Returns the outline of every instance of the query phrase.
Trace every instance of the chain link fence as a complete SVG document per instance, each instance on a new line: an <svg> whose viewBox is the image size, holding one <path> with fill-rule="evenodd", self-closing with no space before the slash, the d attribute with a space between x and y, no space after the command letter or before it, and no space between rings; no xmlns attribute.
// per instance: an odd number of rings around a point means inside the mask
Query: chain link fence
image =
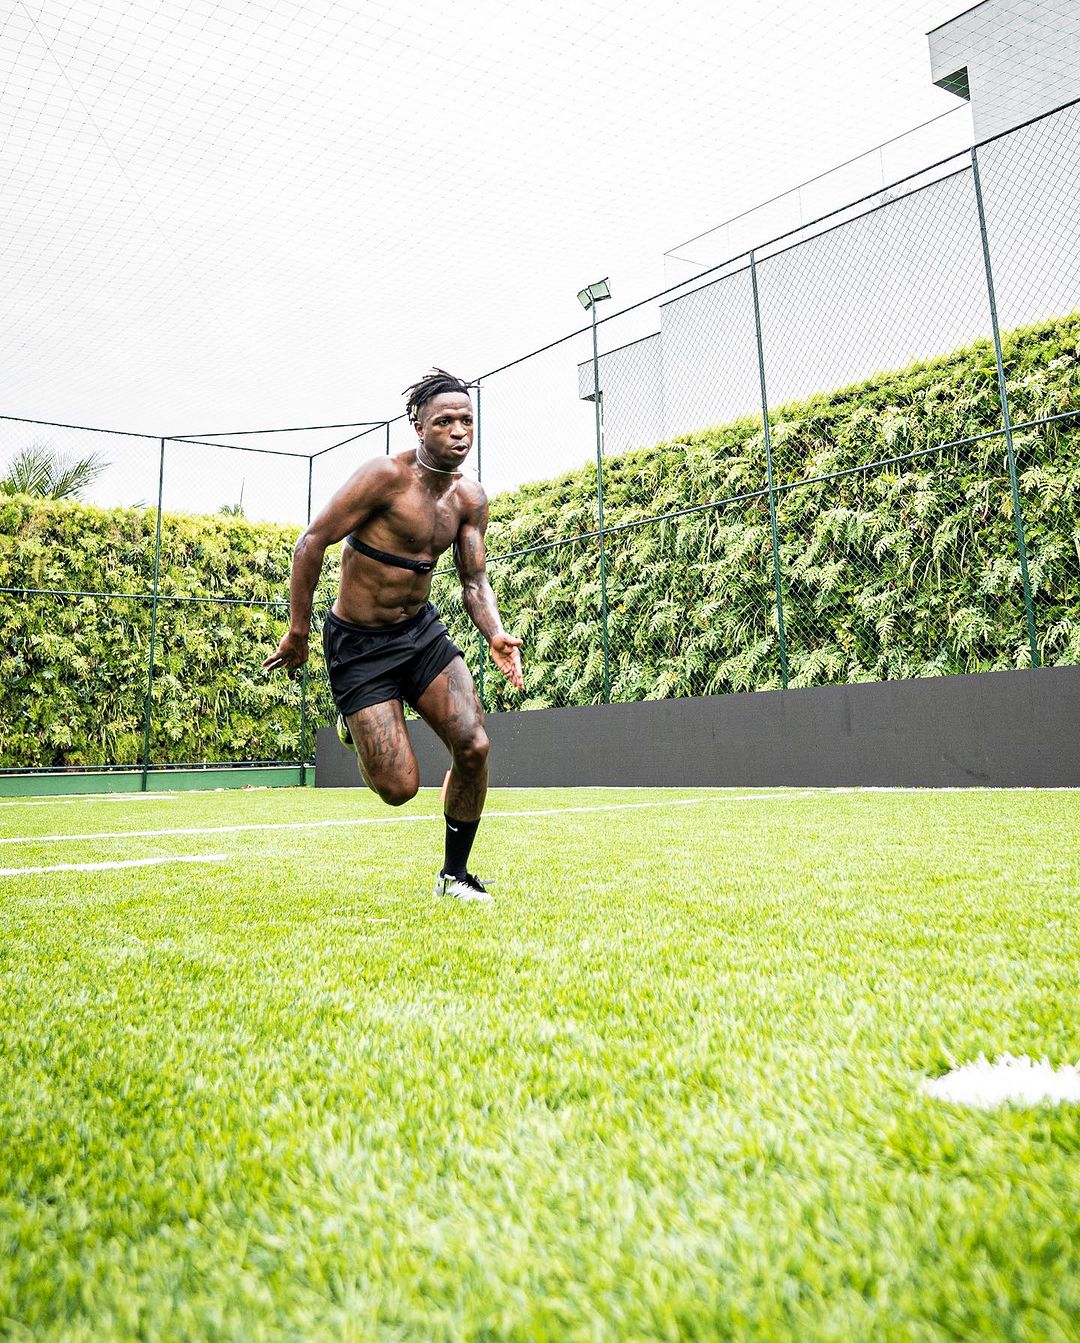
<svg viewBox="0 0 1080 1343"><path fill-rule="evenodd" d="M527 637L525 707L807 686L1077 662L1080 651L1080 181L1080 108L1074 104L928 168L612 317L546 351L481 379L487 436L484 483L522 474L540 424L555 428L565 475L493 501L488 554L506 625ZM545 547L522 548L532 516L550 522ZM488 677L487 707L510 708L516 701ZM552 643L566 659L556 673L545 654ZM488 406L502 406L500 424L486 425ZM588 556L569 566L562 552Z"/></svg>
<svg viewBox="0 0 1080 1343"><path fill-rule="evenodd" d="M6 666L6 710L0 732L0 769L9 770L142 769L183 766L302 765L313 757L315 728L330 714L319 640L313 638L311 666L294 679L263 673L260 662L274 649L288 617L288 580L295 536L361 460L386 451L386 423L154 438L0 417L0 456L7 483L0 497L0 642ZM48 494L52 486L27 474L35 462L61 473L86 464L79 508Z"/></svg>
<svg viewBox="0 0 1080 1343"><path fill-rule="evenodd" d="M450 563L436 571L431 595L469 659L488 710L603 703L1080 662L1080 106L1074 104L904 179L609 318L593 306L588 327L477 380L474 470L490 496L489 569L506 627L524 639L525 695L515 695L499 676L463 610ZM89 496L103 507L92 527L55 505L0 495L0 585L8 696L0 765L18 769L195 763L310 760L315 728L333 719L318 637L335 579L329 562L313 610L312 662L295 682L259 671L287 619L287 582L294 536L364 459L414 446L413 430L402 416L386 421L237 434L119 435L0 418L0 472L33 445L108 463Z"/></svg>

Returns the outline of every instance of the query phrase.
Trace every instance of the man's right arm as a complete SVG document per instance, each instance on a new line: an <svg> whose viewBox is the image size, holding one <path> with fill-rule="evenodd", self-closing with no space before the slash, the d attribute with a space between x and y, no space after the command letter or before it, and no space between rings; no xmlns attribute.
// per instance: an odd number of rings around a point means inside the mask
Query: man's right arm
<svg viewBox="0 0 1080 1343"><path fill-rule="evenodd" d="M262 665L266 670L299 668L307 661L311 612L315 589L321 572L326 549L363 524L376 510L392 480L396 477L396 469L388 458L379 458L364 464L336 494L322 511L299 537L294 548L290 582L290 626L276 650Z"/></svg>

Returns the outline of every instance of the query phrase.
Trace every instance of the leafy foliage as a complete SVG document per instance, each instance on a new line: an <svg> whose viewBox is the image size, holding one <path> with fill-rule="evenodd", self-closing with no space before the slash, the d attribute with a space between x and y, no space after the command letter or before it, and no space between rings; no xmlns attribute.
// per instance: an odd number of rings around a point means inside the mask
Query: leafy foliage
<svg viewBox="0 0 1080 1343"><path fill-rule="evenodd" d="M1004 439L999 435L952 448L949 444L1001 429L993 346L982 344L773 411L770 426L777 495L779 562L789 685L798 686L1002 669L1030 663L1016 532ZM607 460L605 468L605 539L612 699L627 700L775 688L781 684L779 624L761 421L749 418ZM491 504L489 554L530 551L489 565L507 626L527 639L525 708L599 702L603 688L599 541L580 537L596 528L595 472L586 469L497 497ZM1020 430L1015 438L1039 656L1047 664L1080 662L1080 418ZM1080 314L1010 333L1003 348L1014 425L1080 409ZM489 707L510 708L520 703L495 677L487 676L484 696Z"/></svg>
<svg viewBox="0 0 1080 1343"><path fill-rule="evenodd" d="M1016 532L992 347L985 343L773 411L770 424L788 684L800 686L1003 669L1030 663ZM762 425L747 418L609 459L605 465L605 563L612 699L633 700L777 688L781 683L780 630ZM0 498L0 586L54 592L5 598L0 644L5 660L0 766L137 763L142 747L153 583L154 512L35 501L23 495ZM304 725L299 684L259 669L280 634L295 530L223 515L163 517L151 746L152 762L298 758L301 732L331 719L332 707L314 630ZM604 686L601 577L594 471L586 469L498 496L491 503L488 564L507 628L525 638L526 694L517 697L492 669L479 636L464 616L453 571L437 573L431 595L475 668L487 708L532 708L600 702ZM1015 440L1039 658L1050 665L1080 661L1080 417L1017 430ZM1080 313L1010 334L1003 345L1013 421L1018 425L1080 409Z"/></svg>
<svg viewBox="0 0 1080 1343"><path fill-rule="evenodd" d="M100 456L93 454L72 461L57 453L47 443L34 443L18 451L8 463L7 474L0 479L0 493L11 496L23 494L38 498L66 499L78 497L109 465Z"/></svg>
<svg viewBox="0 0 1080 1343"><path fill-rule="evenodd" d="M0 500L0 586L45 590L6 597L0 644L5 664L3 721L0 725L0 764L7 766L134 764L141 759L148 675L156 514L153 510L104 510L77 503L34 501L24 496ZM163 518L150 750L151 763L296 759L300 750L300 682L262 672L259 664L278 641L285 609L281 604L286 594L295 528L251 523L244 519L165 514ZM321 665L317 639L312 648L315 676Z"/></svg>

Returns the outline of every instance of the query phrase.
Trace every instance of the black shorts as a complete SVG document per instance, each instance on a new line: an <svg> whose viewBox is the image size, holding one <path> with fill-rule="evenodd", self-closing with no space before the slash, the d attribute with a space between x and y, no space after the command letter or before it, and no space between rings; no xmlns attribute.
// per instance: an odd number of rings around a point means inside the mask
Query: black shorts
<svg viewBox="0 0 1080 1343"><path fill-rule="evenodd" d="M429 602L412 618L390 626L365 627L343 620L329 610L323 629L324 654L332 692L339 712L346 716L360 709L395 699L403 700L413 706L429 685L450 662L463 654L451 638L433 605Z"/></svg>

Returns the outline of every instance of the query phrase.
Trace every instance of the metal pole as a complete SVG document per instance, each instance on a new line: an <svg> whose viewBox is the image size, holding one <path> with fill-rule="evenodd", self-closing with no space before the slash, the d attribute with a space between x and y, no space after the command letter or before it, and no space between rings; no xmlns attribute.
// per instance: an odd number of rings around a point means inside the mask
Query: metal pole
<svg viewBox="0 0 1080 1343"><path fill-rule="evenodd" d="M481 387L479 381L475 385L476 422L475 434L477 478L478 482L482 482L482 446L481 425L482 421L481 410Z"/></svg>
<svg viewBox="0 0 1080 1343"><path fill-rule="evenodd" d="M149 639L147 688L145 704L142 761L141 792L147 792L152 711L152 691L154 679L161 545L164 466L165 458L165 438L159 439L159 486L157 504L155 546L153 572L150 639Z"/></svg>
<svg viewBox="0 0 1080 1343"><path fill-rule="evenodd" d="M610 703L610 662L608 617L605 533L604 528L604 501L603 482L601 393L599 377L596 305L595 299L591 306L594 385L595 430L596 438L598 522L600 553L601 612L603 664L603 703Z"/></svg>
<svg viewBox="0 0 1080 1343"><path fill-rule="evenodd" d="M478 698L482 709L486 711L487 707L485 701L485 683L486 661L488 653L488 646L483 634L479 634L478 639L479 652L476 685Z"/></svg>
<svg viewBox="0 0 1080 1343"><path fill-rule="evenodd" d="M788 670L781 576L779 540L776 510L776 495L771 454L771 432L767 397L760 308L755 252L751 250L750 261L763 423L766 457L767 482L774 578L782 688L786 689L788 684Z"/></svg>
<svg viewBox="0 0 1080 1343"><path fill-rule="evenodd" d="M1020 497L1010 409L1003 362L1000 332L993 279L984 206L976 147L972 146L971 159L992 327L1000 399L1014 514L1015 529L1020 562L1026 622L1032 668L1040 665L1029 576L1024 524Z"/></svg>
<svg viewBox="0 0 1080 1343"><path fill-rule="evenodd" d="M475 434L477 477L478 482L482 482L482 443L481 428L482 420L481 397L481 387L478 381L474 387L476 415ZM479 634L479 648L477 682L477 694L482 709L486 710L485 695L485 677L488 646L484 636Z"/></svg>
<svg viewBox="0 0 1080 1343"><path fill-rule="evenodd" d="M390 454L390 422L385 422L385 453L388 457Z"/></svg>
<svg viewBox="0 0 1080 1343"><path fill-rule="evenodd" d="M307 737L307 705L309 674L309 663L305 662L302 669L301 680L300 729L300 787L306 787L307 761L306 741ZM313 458L308 459L308 472L306 522L310 526L312 502Z"/></svg>

